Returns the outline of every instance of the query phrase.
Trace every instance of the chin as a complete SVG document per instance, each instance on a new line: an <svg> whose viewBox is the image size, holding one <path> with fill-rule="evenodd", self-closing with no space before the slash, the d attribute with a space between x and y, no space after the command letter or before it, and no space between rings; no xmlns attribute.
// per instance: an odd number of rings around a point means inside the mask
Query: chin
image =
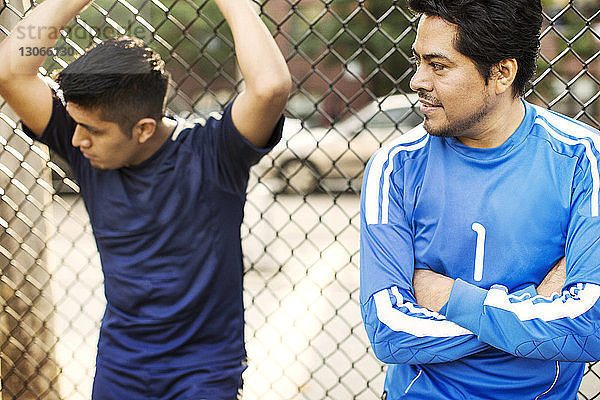
<svg viewBox="0 0 600 400"><path fill-rule="evenodd" d="M100 171L104 171L108 169L104 166L100 164L93 162L90 161L90 164L95 170Z"/></svg>
<svg viewBox="0 0 600 400"><path fill-rule="evenodd" d="M441 137L454 137L458 136L457 131L447 126L437 126L439 127L434 126L426 119L423 126L427 133L432 136Z"/></svg>

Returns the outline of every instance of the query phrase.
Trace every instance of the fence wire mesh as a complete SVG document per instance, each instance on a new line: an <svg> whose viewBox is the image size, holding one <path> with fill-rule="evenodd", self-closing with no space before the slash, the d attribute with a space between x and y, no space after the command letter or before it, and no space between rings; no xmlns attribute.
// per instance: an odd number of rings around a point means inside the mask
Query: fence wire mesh
<svg viewBox="0 0 600 400"><path fill-rule="evenodd" d="M385 367L372 355L362 326L358 304L358 189L367 158L397 131L405 131L421 120L412 107L416 101L408 92L408 82L413 71L408 57L415 34L415 19L402 2L389 0L255 0L257 9L286 56L296 85L287 110L289 118L282 143L253 169L242 231L245 267L246 340L249 360L246 374L244 399L377 399L381 396ZM100 265L85 209L65 163L25 136L14 113L3 101L0 106L0 245L0 349L3 399L84 399L90 397L98 332L104 301ZM212 1L199 0L97 0L70 25L58 33L57 54L49 59L41 71L44 75L64 66L93 43L122 33L141 38L161 54L173 78L167 102L172 113L195 118L222 108L241 89L242 81L236 66L230 32ZM527 99L599 127L600 117L600 13L597 0L544 0L545 18L538 72L528 92ZM35 3L27 0L0 1L0 41ZM600 399L600 365L589 364L580 391L580 399Z"/></svg>

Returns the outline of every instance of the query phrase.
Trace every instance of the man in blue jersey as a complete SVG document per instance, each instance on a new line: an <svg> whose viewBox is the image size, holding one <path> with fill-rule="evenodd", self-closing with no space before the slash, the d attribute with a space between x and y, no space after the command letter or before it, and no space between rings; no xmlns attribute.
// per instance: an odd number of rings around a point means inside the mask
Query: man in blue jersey
<svg viewBox="0 0 600 400"><path fill-rule="evenodd" d="M168 79L161 58L141 42L127 38L112 39L95 46L61 71L56 78L61 92L55 92L36 75L45 57L36 55L56 44L56 33L91 1L87 0L47 0L28 14L0 46L0 94L22 119L26 133L52 147L68 161L79 184L90 217L103 268L107 306L101 325L93 398L98 400L171 399L235 399L240 392L245 361L243 330L242 267L240 232L249 168L279 140L283 122L281 115L292 87L285 59L248 0L214 0L232 30L239 67L246 86L221 115L194 125L163 116ZM29 55L19 48L39 49Z"/></svg>
<svg viewBox="0 0 600 400"><path fill-rule="evenodd" d="M421 15L413 50L417 68L410 85L419 95L425 123L376 152L367 166L361 196L361 309L365 327L376 356L388 364L383 399L536 399L575 400L586 362L600 360L600 176L599 171L600 137L597 131L579 122L527 103L521 97L535 69L542 15L540 0L408 0L409 8Z"/></svg>

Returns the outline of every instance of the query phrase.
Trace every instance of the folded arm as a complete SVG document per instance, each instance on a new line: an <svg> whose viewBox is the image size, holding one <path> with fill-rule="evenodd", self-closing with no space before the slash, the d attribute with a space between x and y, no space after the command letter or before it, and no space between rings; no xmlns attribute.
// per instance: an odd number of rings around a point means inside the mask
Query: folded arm
<svg viewBox="0 0 600 400"><path fill-rule="evenodd" d="M418 269L414 271L413 282L413 286L417 303L422 307L437 312L448 302L455 280L443 275L430 270ZM537 294L548 297L561 292L566 280L566 265L565 260L563 257L551 270L536 289Z"/></svg>
<svg viewBox="0 0 600 400"><path fill-rule="evenodd" d="M600 320L600 285L589 283L573 283L577 278L568 278L565 259L561 259L551 270L537 288L538 296L526 296L510 294L505 287L498 285L486 290L460 280L455 280L428 270L416 270L414 276L415 295L419 305L433 311L439 311L445 305L445 318L478 335L478 339L492 346L520 357L548 360L589 362L598 360L600 356L600 330L597 325ZM576 272L571 269L571 276Z"/></svg>
<svg viewBox="0 0 600 400"><path fill-rule="evenodd" d="M413 290L414 254L412 233L401 206L402 194L399 184L390 186L390 212L388 220L382 223L378 210L379 206L379 196L371 196L379 186L380 177L379 158L387 158L387 154L380 151L370 162L365 173L361 195L360 266L360 291L361 311L366 331L375 354L382 361L388 363L417 364L446 362L456 360L489 349L489 345L480 341L473 333L448 320L444 316L418 305Z"/></svg>
<svg viewBox="0 0 600 400"><path fill-rule="evenodd" d="M505 287L496 285L486 290L458 279L452 285L445 312L446 318L471 331L482 341L502 350L520 357L548 360L585 362L600 360L600 221L597 198L591 189L596 187L593 176L598 167L595 161L582 156L573 180L570 214L566 232L565 249L565 271L564 276L560 266L546 277L537 291L547 296L517 296L509 294ZM553 292L559 292L549 296Z"/></svg>
<svg viewBox="0 0 600 400"><path fill-rule="evenodd" d="M422 364L448 362L463 358L480 352L489 349L489 345L481 341L471 332L446 319L438 313L430 311L418 305L408 289L402 289L397 285L377 292L361 305L361 311L366 331L376 356L385 363Z"/></svg>
<svg viewBox="0 0 600 400"><path fill-rule="evenodd" d="M600 332L598 326L600 319L600 285L589 283L582 283L571 286L563 291L561 295L556 294L552 297L536 296L532 298L526 298L510 295L503 286L494 286L489 290L481 289L458 279L454 284L446 310L446 318L475 333L479 339L497 348L520 357L548 360L579 362L599 361L600 353Z"/></svg>

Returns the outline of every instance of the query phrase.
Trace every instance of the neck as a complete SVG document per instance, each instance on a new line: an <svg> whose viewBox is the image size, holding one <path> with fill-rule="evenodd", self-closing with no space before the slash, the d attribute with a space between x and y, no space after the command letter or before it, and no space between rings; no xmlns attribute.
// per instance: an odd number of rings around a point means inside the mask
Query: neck
<svg viewBox="0 0 600 400"><path fill-rule="evenodd" d="M520 97L514 98L512 96L507 99L502 99L495 105L490 106L489 113L478 128L479 133L469 137L464 136L457 138L466 146L477 148L493 148L501 145L517 130L524 118L525 114L525 107Z"/></svg>
<svg viewBox="0 0 600 400"><path fill-rule="evenodd" d="M141 145L138 160L131 165L137 165L143 162L149 158L168 140L177 124L177 122L169 118L163 117L159 124L157 124L156 129L152 136L147 141Z"/></svg>
<svg viewBox="0 0 600 400"><path fill-rule="evenodd" d="M162 146L167 139L171 137L173 131L177 125L177 123L174 119L163 117L157 127L156 138L159 143L156 150Z"/></svg>

